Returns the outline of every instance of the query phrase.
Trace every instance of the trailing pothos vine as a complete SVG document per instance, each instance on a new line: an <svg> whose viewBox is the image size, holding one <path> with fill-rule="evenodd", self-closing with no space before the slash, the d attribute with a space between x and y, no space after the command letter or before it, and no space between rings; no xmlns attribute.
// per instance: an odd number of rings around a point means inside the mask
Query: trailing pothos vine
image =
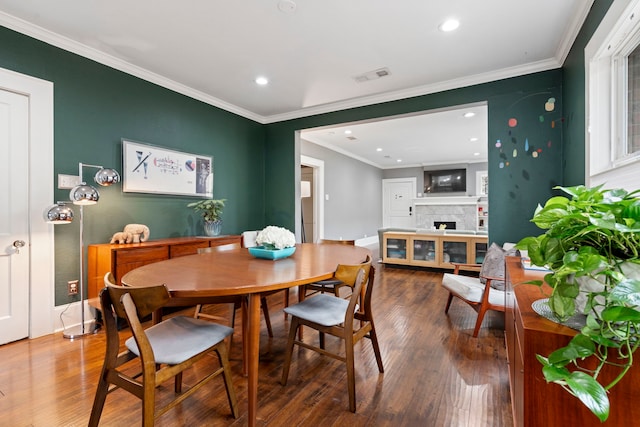
<svg viewBox="0 0 640 427"><path fill-rule="evenodd" d="M526 249L533 264L546 267L552 271L543 279L552 289L548 306L561 321L575 314L577 297L586 297L586 324L568 345L553 352L549 356L538 355L545 379L558 384L584 404L602 421L608 418L610 407L607 391L621 380L633 365L635 352L640 344L640 203L638 191L630 192L621 189L607 190L600 186L592 188L578 187L555 187L569 196L552 197L542 206L538 206L532 219L535 224L546 232L540 236L523 238L516 246L520 249ZM617 376L608 384L602 384L600 375L605 365L616 369ZM584 283L588 283L592 286L585 290ZM542 281L529 283L542 285Z"/></svg>

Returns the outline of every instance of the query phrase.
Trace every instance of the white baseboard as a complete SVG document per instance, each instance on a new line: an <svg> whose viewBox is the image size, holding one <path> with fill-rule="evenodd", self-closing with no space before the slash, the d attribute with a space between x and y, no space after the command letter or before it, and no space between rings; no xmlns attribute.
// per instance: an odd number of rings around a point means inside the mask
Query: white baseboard
<svg viewBox="0 0 640 427"><path fill-rule="evenodd" d="M355 243L356 246L367 246L375 244L378 244L378 237L377 235L375 236L369 236L361 239L357 239Z"/></svg>
<svg viewBox="0 0 640 427"><path fill-rule="evenodd" d="M54 332L62 332L64 329L80 325L81 311L80 301L60 306L56 306L54 310ZM87 300L84 301L85 307L84 315L85 325L89 324L95 320L94 309L88 305Z"/></svg>

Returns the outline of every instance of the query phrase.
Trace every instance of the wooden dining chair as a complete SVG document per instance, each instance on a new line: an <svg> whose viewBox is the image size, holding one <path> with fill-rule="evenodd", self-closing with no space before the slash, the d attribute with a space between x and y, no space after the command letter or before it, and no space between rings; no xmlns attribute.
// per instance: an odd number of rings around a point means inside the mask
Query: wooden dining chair
<svg viewBox="0 0 640 427"><path fill-rule="evenodd" d="M107 286L100 292L100 301L106 327L106 351L89 422L89 427L98 426L107 395L112 391L119 388L131 393L142 401L142 426L154 426L155 419L177 405L219 374L223 376L228 400L234 419L238 416L237 401L232 381L227 348L223 340L234 331L226 326L185 316L172 317L145 329L141 323L141 319L167 304L170 298L169 292L164 285L148 287ZM220 365L186 390L182 391L182 372L201 360L212 360L210 352L215 352ZM156 387L174 377L174 395L172 400L162 407L156 408ZM125 341L126 350L120 353L120 333L115 320L116 316L127 319L132 336ZM141 373L131 374L133 367L128 361L139 359Z"/></svg>
<svg viewBox="0 0 640 427"><path fill-rule="evenodd" d="M333 278L320 281L305 285L303 290L305 297L309 292L312 294L318 292L322 293L329 292L335 295L339 296L339 290L342 286L340 280L334 277ZM318 240L318 244L334 244L355 246L355 240L341 240L323 239ZM370 257L369 262L370 264Z"/></svg>
<svg viewBox="0 0 640 427"><path fill-rule="evenodd" d="M344 299L328 294L317 294L285 309L292 316L281 382L285 386L288 378L294 345L309 349L344 362L347 370L347 383L349 399L349 408L351 412L356 412L355 375L355 368L354 351L356 343L365 337L371 340L378 368L380 373L384 371L371 308L371 301L375 278L375 270L372 265L365 274L365 269L360 265L339 265L337 270L344 283L353 289L349 299ZM296 339L297 331L302 325L320 331L320 343L318 347ZM345 341L345 355L327 351L324 344L324 334L329 334ZM362 302L363 311L356 310L363 287L365 296ZM359 320L360 327L356 328L354 320Z"/></svg>
<svg viewBox="0 0 640 427"><path fill-rule="evenodd" d="M233 328L235 327L236 310L241 307L242 302L246 302L242 296L222 296L218 297L212 297L206 304L227 304L229 308L229 317L215 315L203 312L203 304L198 304L195 309L194 317L208 319L220 322L221 321ZM228 244L202 248L198 248L198 254L217 252L221 252L238 249L241 247L240 243L232 243ZM261 305L269 337L273 337L273 333L269 313L266 297L261 297ZM231 345L231 339L230 337L229 348Z"/></svg>

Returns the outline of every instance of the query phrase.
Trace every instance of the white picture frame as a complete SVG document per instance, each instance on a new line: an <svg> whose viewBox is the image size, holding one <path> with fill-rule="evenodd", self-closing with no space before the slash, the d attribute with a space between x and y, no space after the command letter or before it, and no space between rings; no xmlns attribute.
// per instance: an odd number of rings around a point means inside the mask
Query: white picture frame
<svg viewBox="0 0 640 427"><path fill-rule="evenodd" d="M476 171L476 195L481 196L488 196L488 184L489 186L488 177L488 171Z"/></svg>
<svg viewBox="0 0 640 427"><path fill-rule="evenodd" d="M213 198L213 156L191 154L122 138L123 174L123 191L128 192L176 195L209 198Z"/></svg>

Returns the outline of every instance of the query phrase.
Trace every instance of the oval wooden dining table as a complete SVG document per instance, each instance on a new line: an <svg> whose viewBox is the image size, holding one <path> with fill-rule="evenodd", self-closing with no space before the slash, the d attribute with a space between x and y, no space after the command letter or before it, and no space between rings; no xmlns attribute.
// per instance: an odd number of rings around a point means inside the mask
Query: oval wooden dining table
<svg viewBox="0 0 640 427"><path fill-rule="evenodd" d="M276 260L258 259L249 254L246 248L179 257L142 266L125 274L122 278L122 283L128 286L146 286L165 284L171 295L170 304L174 306L193 305L206 302L208 297L247 295L248 299L247 327L244 357L247 365L248 397L248 426L256 426L258 403L257 399L260 326L260 298L262 293L294 287L330 278L338 264L359 264L371 253L368 249L356 246L303 243L297 244L295 253L288 258Z"/></svg>

